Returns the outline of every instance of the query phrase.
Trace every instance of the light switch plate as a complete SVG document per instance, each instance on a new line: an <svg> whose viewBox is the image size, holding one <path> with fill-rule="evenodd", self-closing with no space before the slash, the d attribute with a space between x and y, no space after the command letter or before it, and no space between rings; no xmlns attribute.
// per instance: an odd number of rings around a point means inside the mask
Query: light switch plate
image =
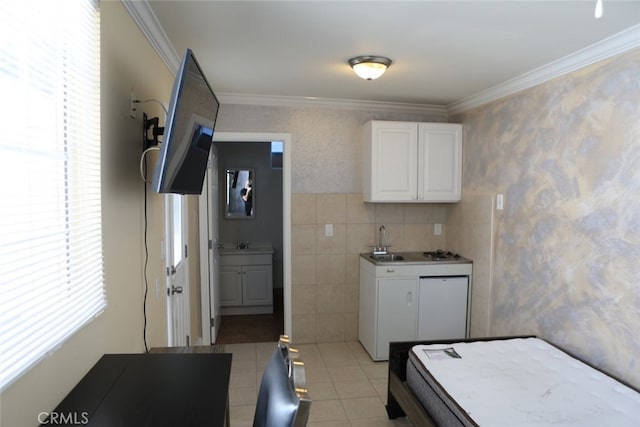
<svg viewBox="0 0 640 427"><path fill-rule="evenodd" d="M503 210L504 208L504 198L503 194L497 194L496 199L496 209L499 210Z"/></svg>
<svg viewBox="0 0 640 427"><path fill-rule="evenodd" d="M434 235L441 235L442 233L442 224L437 223L435 224L434 225Z"/></svg>
<svg viewBox="0 0 640 427"><path fill-rule="evenodd" d="M328 237L332 237L333 235L333 224L325 224L325 236Z"/></svg>

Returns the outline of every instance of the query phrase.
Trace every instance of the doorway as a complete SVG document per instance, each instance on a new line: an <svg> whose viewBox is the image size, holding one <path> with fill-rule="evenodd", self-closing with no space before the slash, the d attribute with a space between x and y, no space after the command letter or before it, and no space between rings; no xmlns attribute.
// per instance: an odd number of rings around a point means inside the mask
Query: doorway
<svg viewBox="0 0 640 427"><path fill-rule="evenodd" d="M217 148L218 156L217 170L220 176L227 170L240 169L255 170L256 176L254 215L249 219L223 219L224 213L223 205L219 207L218 214L220 218L216 224L203 225L202 216L210 220L213 216L204 212L202 207L214 205L207 200L200 199L201 213L200 233L202 242L210 241L208 245L201 245L201 266L211 265L217 255L218 245L212 245L211 235L219 236L219 243L223 245L249 242L249 247L253 243L273 243L276 262L274 264L274 314L224 316L217 328L211 328L212 319L216 318L216 304L212 299L219 287L219 275L209 274L208 268L203 268L201 293L202 299L203 343L246 342L263 339L264 334L274 341L280 333L291 335L291 246L290 195L291 191L290 156L291 138L289 134L258 133L232 133L220 132L214 134L214 144ZM277 185L279 197L269 195L269 187L273 187L272 177L258 172L265 167L253 163L247 149L253 147L271 153L271 144L274 141L280 142L281 153L275 160L282 166L279 170L280 178ZM225 164L225 144L241 154L232 156L232 164L227 168ZM217 184L217 195L209 195L224 204L224 185ZM273 219L267 217L277 211L277 227L273 225ZM278 229L277 239L267 232L272 229ZM238 229L245 230L248 234L239 234ZM216 182L222 182L219 175Z"/></svg>
<svg viewBox="0 0 640 427"><path fill-rule="evenodd" d="M213 144L218 154L218 200L220 207L218 219L221 254L220 282L222 290L220 331L216 343L221 344L276 341L283 332L282 271L283 223L282 219L283 197L281 150L274 152L275 143L271 141L232 142L220 141ZM238 258L243 259L243 267L239 268L235 263Z"/></svg>

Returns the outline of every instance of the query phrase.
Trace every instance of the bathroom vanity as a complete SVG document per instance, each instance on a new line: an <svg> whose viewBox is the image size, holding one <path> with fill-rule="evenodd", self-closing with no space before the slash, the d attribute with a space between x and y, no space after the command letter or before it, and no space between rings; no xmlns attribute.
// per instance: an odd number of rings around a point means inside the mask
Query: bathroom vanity
<svg viewBox="0 0 640 427"><path fill-rule="evenodd" d="M273 314L273 249L269 247L257 247L255 248L241 248L220 249L220 302L222 315Z"/></svg>

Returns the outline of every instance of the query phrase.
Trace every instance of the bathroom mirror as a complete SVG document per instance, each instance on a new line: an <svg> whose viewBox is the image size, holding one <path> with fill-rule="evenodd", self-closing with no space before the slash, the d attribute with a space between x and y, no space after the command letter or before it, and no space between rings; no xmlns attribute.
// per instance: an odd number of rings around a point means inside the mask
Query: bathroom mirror
<svg viewBox="0 0 640 427"><path fill-rule="evenodd" d="M255 218L255 197L254 190L255 186L254 173L253 169L226 169L226 184L225 217L231 219L250 219Z"/></svg>

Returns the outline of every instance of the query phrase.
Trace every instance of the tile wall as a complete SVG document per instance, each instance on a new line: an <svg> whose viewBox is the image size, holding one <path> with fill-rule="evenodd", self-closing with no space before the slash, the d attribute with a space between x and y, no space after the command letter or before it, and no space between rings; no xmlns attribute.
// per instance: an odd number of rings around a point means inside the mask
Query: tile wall
<svg viewBox="0 0 640 427"><path fill-rule="evenodd" d="M349 341L357 340L358 330L358 302L359 254L370 250L369 245L375 242L379 225L386 225L387 239L392 251L416 251L431 250L444 247L446 228L443 224L441 235L434 235L434 223L446 224L449 206L445 204L377 204L363 203L362 194L331 193L327 194L306 193L292 195L292 318L293 335L298 343ZM325 236L325 227L329 223L333 228L333 236Z"/></svg>

